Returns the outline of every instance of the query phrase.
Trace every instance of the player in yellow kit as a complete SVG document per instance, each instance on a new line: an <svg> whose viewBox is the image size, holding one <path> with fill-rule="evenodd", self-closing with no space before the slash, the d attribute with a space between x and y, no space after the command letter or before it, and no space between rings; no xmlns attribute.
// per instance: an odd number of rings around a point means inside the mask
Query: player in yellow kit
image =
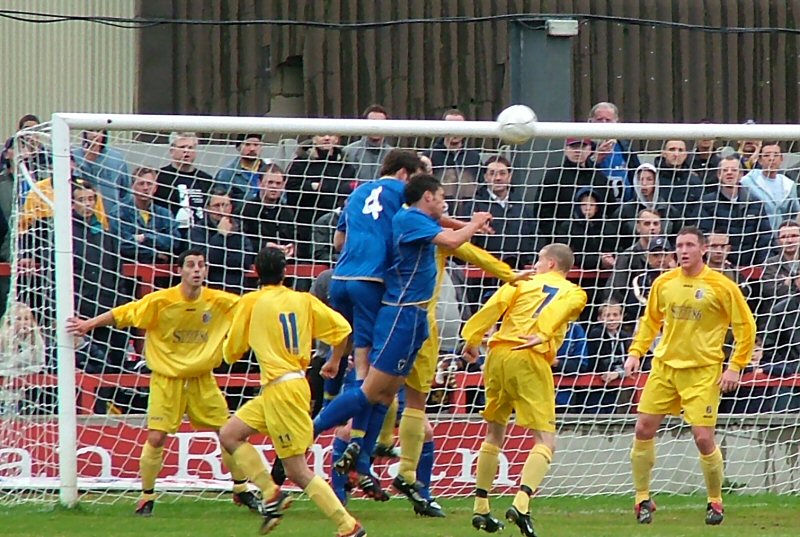
<svg viewBox="0 0 800 537"><path fill-rule="evenodd" d="M502 286L463 327L462 336L466 342L464 352L466 359L473 361L478 358L480 345L486 333L502 318L500 329L489 339L484 374L486 404L483 416L488 425L486 438L480 448L477 465L475 497L472 522L474 528L493 533L503 529L503 524L491 515L488 496L498 467L498 458L504 443L507 425L512 411L516 413L516 424L533 432L535 443L524 464L519 490L506 514L506 520L517 525L524 537L536 537L529 513L530 497L546 475L555 449L555 390L551 366L564 339L568 323L576 319L584 309L587 299L586 293L578 286L568 281L565 276L574 263L573 253L567 245L551 244L542 249L534 266L537 275L527 281Z"/></svg>
<svg viewBox="0 0 800 537"><path fill-rule="evenodd" d="M312 340L317 339L334 346L333 355L323 370L332 372L338 369L351 329L345 318L309 293L296 292L282 285L285 273L286 259L283 251L269 246L258 253L255 265L261 288L242 297L235 310L231 329L222 349L225 362L234 363L249 349L253 350L260 366L262 389L261 394L240 408L222 429L220 436L223 446L230 451L249 479L261 489L265 502L262 508L263 521L260 533L266 534L279 523L291 500L272 480L257 451L246 439L258 431L271 437L277 455L283 463L287 476L303 490L328 518L338 526L338 537L366 537L366 531L345 509L325 480L314 475L308 466L305 455L313 440L313 426L310 416L311 394L305 375L310 359Z"/></svg>
<svg viewBox="0 0 800 537"><path fill-rule="evenodd" d="M396 480L412 484L418 481L417 471L419 466L420 479L422 487L415 487L421 498L411 498L416 513L425 516L444 517L440 504L430 497L429 481L433 459L433 432L425 412L425 405L429 394L439 358L439 337L436 319L436 311L447 259L452 256L478 267L506 282L512 282L529 276L529 271L515 272L508 265L482 249L470 243L466 243L453 250L437 247L437 278L434 294L427 307L430 334L418 353L417 358L405 384L405 405L399 427L399 437L401 445L400 462ZM408 487L402 486L398 490L408 490Z"/></svg>
<svg viewBox="0 0 800 537"><path fill-rule="evenodd" d="M95 328L103 326L134 327L146 330L144 351L147 367L151 370L147 417L148 436L141 453L140 468L142 483L142 496L136 508L136 515L151 516L154 507L156 479L162 467L163 449L167 436L176 432L185 413L194 427L219 430L229 417L228 407L211 371L221 363L222 344L231 322L231 310L240 298L236 295L203 287L208 269L203 251L187 249L177 258L181 269L181 283L177 286L151 293L139 300L120 306L89 320L68 319L66 327L70 333L81 336ZM261 506L258 498L247 489L246 478L227 451L222 449L222 457L234 480L234 501L258 512Z"/></svg>
<svg viewBox="0 0 800 537"><path fill-rule="evenodd" d="M738 386L741 372L751 359L755 344L756 326L753 316L738 286L724 275L707 267L703 259L707 249L705 235L695 227L688 227L678 233L676 245L679 267L661 275L654 281L645 310L625 364L626 376L638 371L641 357L645 355L657 335L662 331L662 337L654 352L653 365L639 402L631 460L635 494L635 513L639 523L651 523L655 508L649 489L655 458L654 437L666 414L678 415L682 409L684 418L691 425L707 489L706 524L715 525L722 523L724 514L722 502L723 457L714 439L720 393L733 390ZM736 344L729 363L723 373L723 346L729 325L732 329Z"/></svg>

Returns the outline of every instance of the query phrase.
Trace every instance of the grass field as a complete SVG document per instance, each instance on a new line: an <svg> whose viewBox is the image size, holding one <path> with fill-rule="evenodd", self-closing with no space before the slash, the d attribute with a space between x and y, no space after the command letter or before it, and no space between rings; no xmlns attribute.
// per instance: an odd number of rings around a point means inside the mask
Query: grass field
<svg viewBox="0 0 800 537"><path fill-rule="evenodd" d="M640 526L635 523L631 508L632 500L626 497L572 498L541 499L534 501L533 513L539 537L582 536L636 537L669 537L718 535L727 537L774 536L797 537L800 533L800 497L790 496L753 495L726 497L726 519L722 527L704 526L704 497L656 496L658 508L653 526ZM0 534L19 537L83 537L87 536L226 537L257 535L260 518L227 502L213 501L196 502L181 500L158 502L153 519L137 519L132 514L132 504L120 502L114 505L84 505L74 510L36 506L0 507ZM351 502L351 511L363 522L371 537L447 537L489 535L475 532L470 525L471 501L465 499L445 500L441 502L449 514L446 519L415 519L406 500L396 498L384 504L362 501ZM284 522L270 535L281 537L332 536L335 528L307 501L298 501L291 507ZM512 498L498 498L493 502L495 515L502 515ZM520 535L516 528L507 528L500 535Z"/></svg>

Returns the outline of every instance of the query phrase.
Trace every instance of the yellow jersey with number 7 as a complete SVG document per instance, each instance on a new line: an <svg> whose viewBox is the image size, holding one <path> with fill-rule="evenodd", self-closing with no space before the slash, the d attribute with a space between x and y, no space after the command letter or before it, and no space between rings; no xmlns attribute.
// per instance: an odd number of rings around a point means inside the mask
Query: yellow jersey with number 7
<svg viewBox="0 0 800 537"><path fill-rule="evenodd" d="M502 317L503 321L499 329L489 338L489 347L504 344L517 345L528 342L524 337L530 335L537 335L542 339L542 343L532 348L534 352L543 356L552 363L564 339L568 324L579 316L586 304L587 298L585 291L558 272L549 272L535 275L531 280L503 285L486 303L480 310L467 321L462 330L462 337L472 346L478 346L487 332Z"/></svg>

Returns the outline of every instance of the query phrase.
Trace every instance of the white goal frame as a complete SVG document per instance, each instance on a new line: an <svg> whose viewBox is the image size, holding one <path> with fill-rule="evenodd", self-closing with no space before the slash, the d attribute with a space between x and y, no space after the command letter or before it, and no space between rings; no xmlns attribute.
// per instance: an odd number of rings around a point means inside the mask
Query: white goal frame
<svg viewBox="0 0 800 537"><path fill-rule="evenodd" d="M327 132L355 136L371 135L409 137L459 136L485 138L502 138L501 125L495 121L468 121L460 122L421 120L387 120L282 118L158 115L57 113L52 115L54 218L56 222L69 222L71 217L70 160L70 143L72 130L108 130L189 131L211 133L250 132L287 135ZM73 294L71 225L55 226L55 264L58 384L58 412L59 496L61 504L70 507L78 502L76 386L75 350L72 339L64 328L66 320L73 315ZM800 140L800 125L783 125L611 123L536 122L532 139L561 139L569 137L648 140L725 138L742 139Z"/></svg>

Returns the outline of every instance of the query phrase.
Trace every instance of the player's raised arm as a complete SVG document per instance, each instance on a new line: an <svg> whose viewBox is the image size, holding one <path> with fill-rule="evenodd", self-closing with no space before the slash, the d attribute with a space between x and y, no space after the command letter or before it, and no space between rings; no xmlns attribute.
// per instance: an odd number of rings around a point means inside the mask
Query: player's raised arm
<svg viewBox="0 0 800 537"><path fill-rule="evenodd" d="M448 251L448 254L468 263L478 267L507 283L516 280L517 274L512 270L510 266L483 249L469 242L465 242L454 250Z"/></svg>
<svg viewBox="0 0 800 537"><path fill-rule="evenodd" d="M330 371L338 371L339 364L348 346L348 336L352 333L352 328L345 318L338 312L334 310L312 295L309 295L313 319L313 337L331 346L332 352L324 367L326 373Z"/></svg>
<svg viewBox="0 0 800 537"><path fill-rule="evenodd" d="M472 215L470 222L460 229L456 230L445 228L431 240L435 245L451 249L457 248L468 241L489 222L491 221L491 214L487 212L477 212Z"/></svg>

